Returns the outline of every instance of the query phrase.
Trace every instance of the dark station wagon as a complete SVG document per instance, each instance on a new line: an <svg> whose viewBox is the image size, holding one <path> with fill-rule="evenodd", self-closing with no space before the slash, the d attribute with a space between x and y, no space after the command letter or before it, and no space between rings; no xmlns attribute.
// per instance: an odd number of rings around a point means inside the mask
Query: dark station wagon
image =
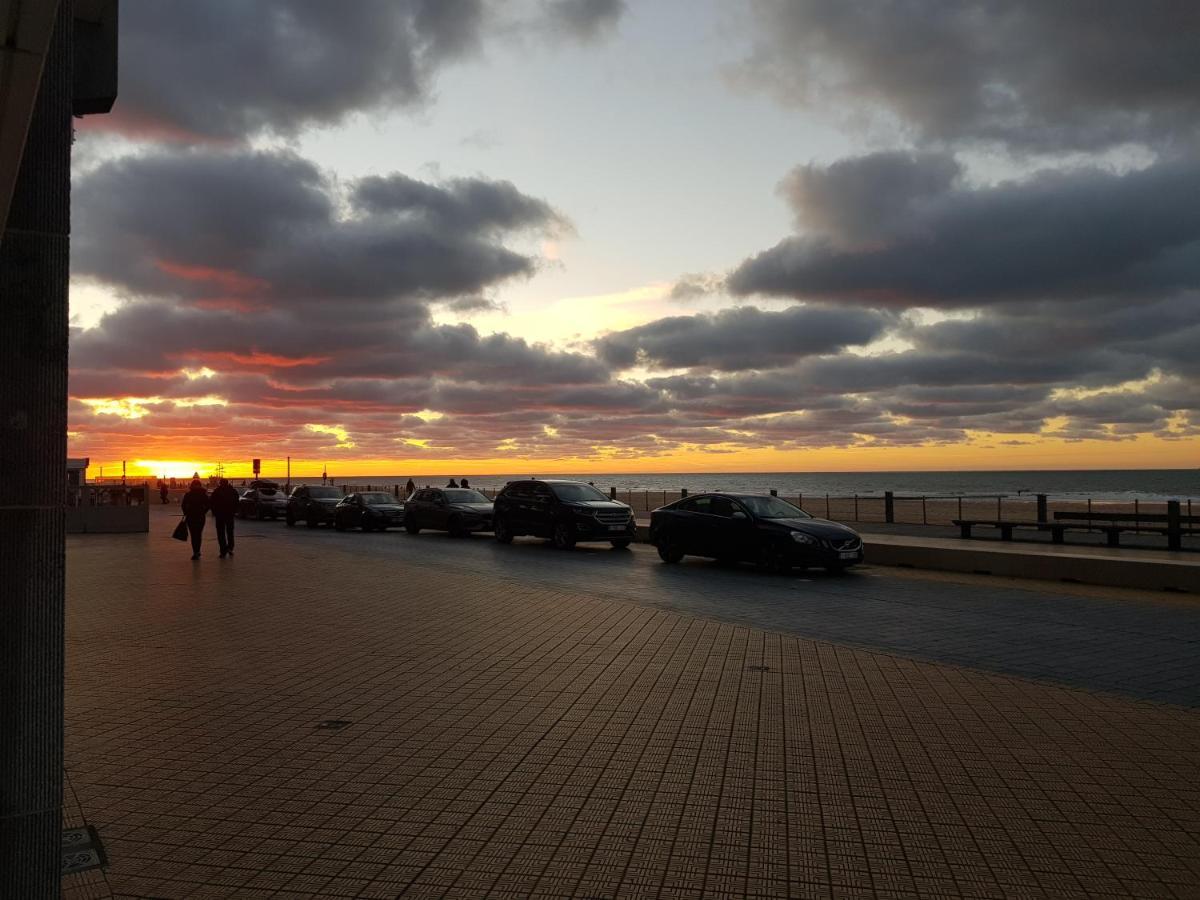
<svg viewBox="0 0 1200 900"><path fill-rule="evenodd" d="M685 498L653 511L651 519L650 539L665 562L676 563L686 554L739 562L750 561L769 571L782 572L798 567L816 566L839 572L864 560L861 537L851 528L828 520L815 518L798 507L775 496L746 494L708 493Z"/></svg>
<svg viewBox="0 0 1200 900"><path fill-rule="evenodd" d="M465 536L474 531L490 531L492 527L493 503L485 495L471 488L422 488L407 499L405 506L405 527L409 534L417 534L424 528L444 530L455 536Z"/></svg>

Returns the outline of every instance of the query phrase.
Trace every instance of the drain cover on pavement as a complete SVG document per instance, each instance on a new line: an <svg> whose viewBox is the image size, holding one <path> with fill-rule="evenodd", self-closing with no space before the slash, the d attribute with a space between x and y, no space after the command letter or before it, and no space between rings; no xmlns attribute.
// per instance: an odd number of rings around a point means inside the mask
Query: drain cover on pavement
<svg viewBox="0 0 1200 900"><path fill-rule="evenodd" d="M68 875L107 865L107 860L98 835L93 827L91 825L64 830L62 838L62 875Z"/></svg>

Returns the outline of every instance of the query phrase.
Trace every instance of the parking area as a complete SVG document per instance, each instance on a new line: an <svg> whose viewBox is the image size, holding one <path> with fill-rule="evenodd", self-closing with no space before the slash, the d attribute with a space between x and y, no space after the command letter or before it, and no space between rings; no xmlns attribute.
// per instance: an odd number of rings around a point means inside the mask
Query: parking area
<svg viewBox="0 0 1200 900"><path fill-rule="evenodd" d="M68 546L67 769L75 814L95 827L109 859L101 879L65 882L68 896L212 897L407 896L743 896L1000 897L1195 896L1200 882L1200 724L1191 661L1200 609L1191 599L1101 591L1033 592L983 579L947 579L870 569L837 577L816 573L789 578L697 561L665 567L648 548L555 550L525 539L506 548L485 537L314 532L273 523L240 523L236 558L220 561L211 545L199 563L168 537L172 520L159 511L148 535L72 536ZM1150 699L1176 677L1174 705Z"/></svg>
<svg viewBox="0 0 1200 900"><path fill-rule="evenodd" d="M557 551L547 542L527 537L505 547L483 534L460 540L439 532L367 534L288 529L271 523L246 523L242 533L314 553L332 547L402 572L408 566L459 571L518 584L532 583L564 591L583 591L652 607L921 658L1187 705L1200 705L1200 599L1137 591L1080 591L1068 586L967 576L959 579L868 565L835 576L818 568L788 576L767 575L748 565L725 565L691 556L678 565L663 565L652 547L640 545L616 552L606 544L582 544L571 551Z"/></svg>

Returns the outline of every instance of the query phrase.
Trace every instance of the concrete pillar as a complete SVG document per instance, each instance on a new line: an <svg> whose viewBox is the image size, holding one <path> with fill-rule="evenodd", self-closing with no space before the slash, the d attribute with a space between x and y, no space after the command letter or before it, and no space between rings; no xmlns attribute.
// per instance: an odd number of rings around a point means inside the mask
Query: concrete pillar
<svg viewBox="0 0 1200 900"><path fill-rule="evenodd" d="M1180 550L1182 546L1181 516L1180 504L1179 500L1169 500L1167 506L1168 549L1173 550Z"/></svg>
<svg viewBox="0 0 1200 900"><path fill-rule="evenodd" d="M61 2L0 248L0 311L5 325L5 350L0 356L0 602L0 896L18 898L58 897L61 871L61 816L63 749L64 543L67 388L71 114L72 110L72 3Z"/></svg>
<svg viewBox="0 0 1200 900"><path fill-rule="evenodd" d="M885 506L885 523L894 523L894 492L890 491L886 491L884 496Z"/></svg>
<svg viewBox="0 0 1200 900"><path fill-rule="evenodd" d="M1047 502L1047 494L1036 494L1037 510L1037 522L1044 523L1048 521Z"/></svg>

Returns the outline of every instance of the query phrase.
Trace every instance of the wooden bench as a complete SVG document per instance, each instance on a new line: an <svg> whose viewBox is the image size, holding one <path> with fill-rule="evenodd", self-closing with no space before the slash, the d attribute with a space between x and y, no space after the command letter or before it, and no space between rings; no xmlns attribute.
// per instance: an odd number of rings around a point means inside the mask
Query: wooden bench
<svg viewBox="0 0 1200 900"><path fill-rule="evenodd" d="M953 519L952 523L960 527L961 538L971 539L973 527L991 527L1000 530L1001 540L1011 541L1013 529L1030 529L1042 531L1051 530L1054 543L1062 543L1062 531L1072 526L1046 522L1003 520Z"/></svg>
<svg viewBox="0 0 1200 900"><path fill-rule="evenodd" d="M1166 535L1170 549L1180 549L1182 536L1198 533L1195 526L1200 525L1200 516L1175 515L1150 513L1082 512L1054 512L1055 525L1061 524L1072 528L1104 531L1109 546L1119 546L1119 536L1122 531Z"/></svg>
<svg viewBox="0 0 1200 900"><path fill-rule="evenodd" d="M1167 516L1137 516L1130 514L1055 513L1054 522L963 519L953 519L953 524L959 526L962 539L971 539L974 527L991 527L999 530L1002 541L1012 541L1014 529L1028 529L1051 532L1053 544L1065 543L1064 535L1066 531L1104 532L1108 546L1120 546L1120 533L1133 532L1166 535L1169 540L1183 534L1195 534L1200 532L1182 525L1200 524L1200 517L1180 516L1181 526L1150 524L1150 522L1167 521Z"/></svg>

